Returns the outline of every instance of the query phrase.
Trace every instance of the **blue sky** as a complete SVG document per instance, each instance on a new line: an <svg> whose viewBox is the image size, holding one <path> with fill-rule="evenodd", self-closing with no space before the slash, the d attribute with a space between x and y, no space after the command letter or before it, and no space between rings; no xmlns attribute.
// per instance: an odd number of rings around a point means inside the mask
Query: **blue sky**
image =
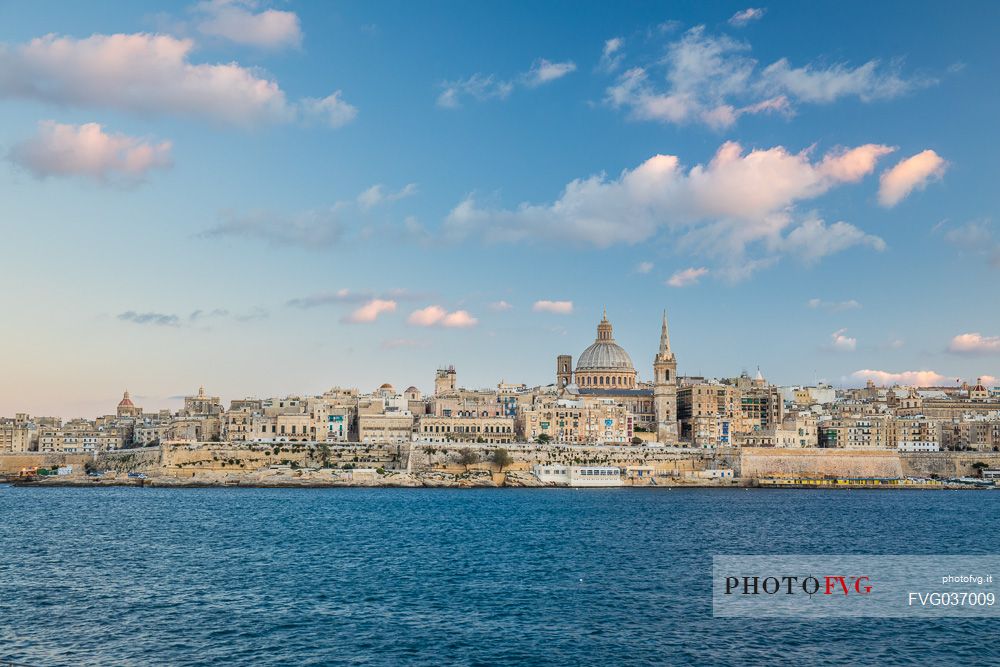
<svg viewBox="0 0 1000 667"><path fill-rule="evenodd" d="M171 406L201 385L225 398L320 392L331 386L431 385L435 366L455 363L464 386L551 382L555 354L580 352L591 341L603 306L643 377L649 377L663 307L668 310L681 373L727 376L759 367L773 382L850 384L1000 376L1000 314L995 307L1000 264L996 177L1000 8L994 3L630 3L238 2L200 3L0 3L0 227L4 237L1 413L94 414L108 410L126 387L147 407Z"/></svg>

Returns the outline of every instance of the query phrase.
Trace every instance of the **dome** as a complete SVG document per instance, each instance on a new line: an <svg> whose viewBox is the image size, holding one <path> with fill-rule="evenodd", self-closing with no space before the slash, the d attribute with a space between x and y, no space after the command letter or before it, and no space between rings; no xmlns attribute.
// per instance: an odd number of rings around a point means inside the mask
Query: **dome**
<svg viewBox="0 0 1000 667"><path fill-rule="evenodd" d="M604 371L624 371L634 373L634 366L628 353L615 342L611 325L605 312L603 319L598 326L598 333L596 341L580 355L576 367L576 372L597 370Z"/></svg>
<svg viewBox="0 0 1000 667"><path fill-rule="evenodd" d="M619 370L634 371L633 363L628 353L620 346L614 342L598 341L587 348L580 356L576 366L576 371L599 370Z"/></svg>
<svg viewBox="0 0 1000 667"><path fill-rule="evenodd" d="M405 391L405 393L418 393L419 389L414 386L409 386Z"/></svg>
<svg viewBox="0 0 1000 667"><path fill-rule="evenodd" d="M133 403L130 399L129 393L127 390L118 405L119 408L124 407L134 407Z"/></svg>
<svg viewBox="0 0 1000 667"><path fill-rule="evenodd" d="M392 384L388 383L385 383L381 385L379 389L382 390L393 390L394 392L394 388Z"/></svg>

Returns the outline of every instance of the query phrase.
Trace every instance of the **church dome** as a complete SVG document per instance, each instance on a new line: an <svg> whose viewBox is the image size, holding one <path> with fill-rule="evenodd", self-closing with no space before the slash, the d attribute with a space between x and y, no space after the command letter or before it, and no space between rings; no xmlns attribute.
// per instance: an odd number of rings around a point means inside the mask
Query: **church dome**
<svg viewBox="0 0 1000 667"><path fill-rule="evenodd" d="M576 371L603 370L616 370L635 371L631 358L623 348L614 342L608 342L598 341L587 348L580 356L576 367Z"/></svg>
<svg viewBox="0 0 1000 667"><path fill-rule="evenodd" d="M130 407L128 408L134 407L134 405L130 398L129 392L125 391L122 399L118 405L119 408Z"/></svg>
<svg viewBox="0 0 1000 667"><path fill-rule="evenodd" d="M576 372L601 371L616 371L635 372L632 361L628 353L615 342L612 333L612 327L605 313L604 317L598 327L598 335L596 341L581 354L576 365Z"/></svg>

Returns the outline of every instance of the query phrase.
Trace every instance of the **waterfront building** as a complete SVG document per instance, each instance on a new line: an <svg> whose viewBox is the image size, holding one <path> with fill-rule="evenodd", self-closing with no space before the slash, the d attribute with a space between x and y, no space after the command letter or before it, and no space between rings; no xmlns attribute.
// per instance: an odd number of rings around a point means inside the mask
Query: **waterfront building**
<svg viewBox="0 0 1000 667"><path fill-rule="evenodd" d="M629 444L634 434L633 416L625 406L609 398L583 396L573 399L550 396L541 396L537 402L521 411L516 419L517 431L522 440L538 441L541 435L547 435L550 442L565 444Z"/></svg>
<svg viewBox="0 0 1000 667"><path fill-rule="evenodd" d="M621 471L619 467L603 466L588 466L557 464L548 465L537 464L532 467L532 472L538 480L545 483L563 485L574 487L618 487L623 485Z"/></svg>
<svg viewBox="0 0 1000 667"><path fill-rule="evenodd" d="M415 439L420 442L440 443L451 442L475 442L497 444L506 444L515 442L516 438L514 421L513 417L493 416L478 416L460 417L425 415L420 418Z"/></svg>
<svg viewBox="0 0 1000 667"><path fill-rule="evenodd" d="M407 411L391 411L382 413L362 413L358 415L358 437L360 442L368 444L379 443L404 443L409 442L413 439L415 419L413 415Z"/></svg>

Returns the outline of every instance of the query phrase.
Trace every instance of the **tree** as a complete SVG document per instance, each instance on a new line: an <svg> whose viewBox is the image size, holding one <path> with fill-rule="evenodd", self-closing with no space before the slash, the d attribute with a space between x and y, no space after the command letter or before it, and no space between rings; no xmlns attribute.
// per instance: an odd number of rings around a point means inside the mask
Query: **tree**
<svg viewBox="0 0 1000 667"><path fill-rule="evenodd" d="M635 445L639 445L643 444L643 441L641 437L636 436L631 439L631 444Z"/></svg>
<svg viewBox="0 0 1000 667"><path fill-rule="evenodd" d="M515 461L506 448L501 448L494 449L492 456L493 463L497 465L501 473L505 467L510 465Z"/></svg>
<svg viewBox="0 0 1000 667"><path fill-rule="evenodd" d="M467 472L470 465L474 464L479 462L479 453L470 448L462 449L459 455L459 463L465 466Z"/></svg>
<svg viewBox="0 0 1000 667"><path fill-rule="evenodd" d="M546 433L541 433L537 438L537 442L540 444L549 444L551 441L551 436Z"/></svg>
<svg viewBox="0 0 1000 667"><path fill-rule="evenodd" d="M327 468L331 466L329 466L331 451L329 444L325 442L321 442L318 447L318 451L320 456L320 460L323 468Z"/></svg>

